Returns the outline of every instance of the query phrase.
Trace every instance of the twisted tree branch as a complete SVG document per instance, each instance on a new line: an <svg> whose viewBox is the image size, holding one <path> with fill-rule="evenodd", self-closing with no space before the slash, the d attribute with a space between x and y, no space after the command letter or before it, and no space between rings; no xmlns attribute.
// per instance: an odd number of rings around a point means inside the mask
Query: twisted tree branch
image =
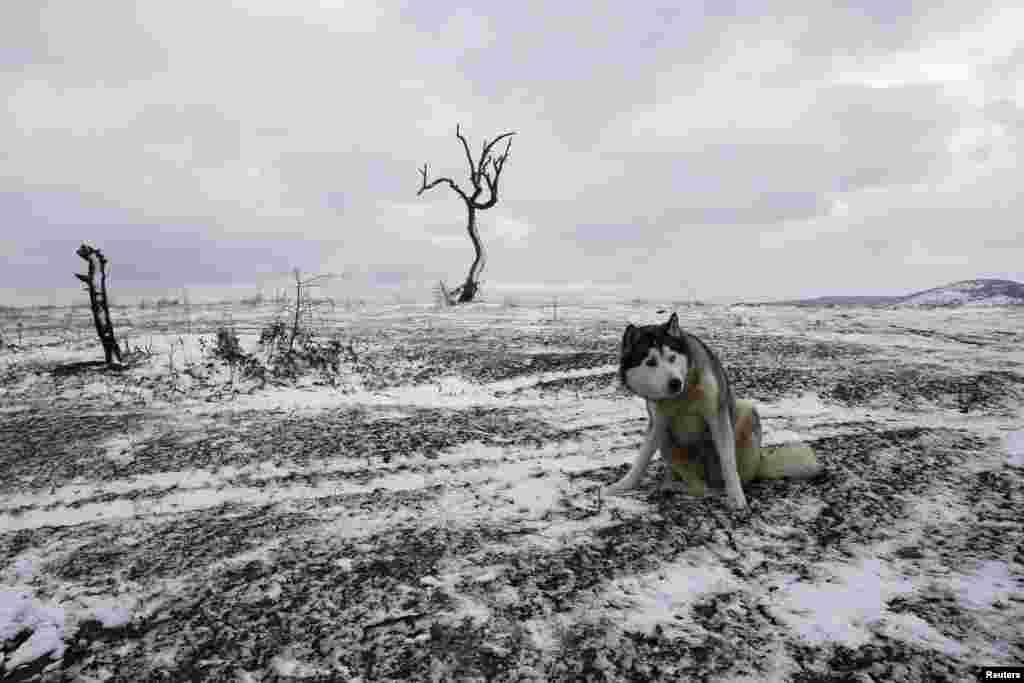
<svg viewBox="0 0 1024 683"><path fill-rule="evenodd" d="M446 184L462 198L462 200L468 204L470 203L470 199L454 181L446 177L440 177L432 182L428 182L428 167L426 163L420 171L422 179L421 186L416 196L418 196L442 183Z"/></svg>
<svg viewBox="0 0 1024 683"><path fill-rule="evenodd" d="M486 261L485 251L477 231L475 211L492 208L498 202L498 191L500 176L509 157L511 138L516 132L506 132L491 140L484 140L478 161L474 163L468 142L461 131L461 126L457 124L456 135L462 146L470 171L470 179L473 189L471 196L462 190L451 178L443 177L430 181L427 163L420 169L421 183L417 196L441 184L446 184L459 195L467 209L467 230L475 251L475 257L464 283L447 293L451 302L457 297L459 303L471 302L476 295L479 285L479 276ZM506 147L502 155L494 156L493 149L501 140L506 140ZM485 185L489 196L486 201L480 201Z"/></svg>
<svg viewBox="0 0 1024 683"><path fill-rule="evenodd" d="M479 190L479 185L478 170L474 165L468 142L464 136L461 133L459 124L456 125L456 134L459 140L461 141L469 168L471 181L475 189Z"/></svg>

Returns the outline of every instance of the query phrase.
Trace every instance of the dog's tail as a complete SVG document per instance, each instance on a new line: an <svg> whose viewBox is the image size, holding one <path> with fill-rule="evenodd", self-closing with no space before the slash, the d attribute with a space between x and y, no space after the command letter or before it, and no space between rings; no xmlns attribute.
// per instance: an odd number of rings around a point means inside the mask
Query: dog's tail
<svg viewBox="0 0 1024 683"><path fill-rule="evenodd" d="M805 444L796 443L792 444L782 444L771 446L762 446L761 452L762 456L756 478L766 480L788 478L805 479L812 478L821 472L822 468L813 450Z"/></svg>

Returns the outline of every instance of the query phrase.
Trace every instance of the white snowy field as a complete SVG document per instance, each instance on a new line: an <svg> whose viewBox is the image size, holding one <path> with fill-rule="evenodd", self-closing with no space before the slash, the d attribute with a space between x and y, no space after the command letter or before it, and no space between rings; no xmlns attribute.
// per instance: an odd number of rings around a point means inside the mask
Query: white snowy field
<svg viewBox="0 0 1024 683"><path fill-rule="evenodd" d="M276 312L270 307L134 309L115 315L121 341L148 351L122 373L73 364L103 358L84 311L38 311L22 319L21 339L10 321L0 323L10 347L0 350L0 679L109 681L434 680L649 680L804 681L970 680L980 664L1021 664L1024 655L1024 308L876 309L693 306L652 303L577 305L540 307L479 304L443 311L413 305L339 308L316 321L318 333L350 343L352 352L332 378L310 370L295 381L261 383L209 355L216 327L233 325L244 349L259 355L258 333ZM603 500L595 492L621 475L637 452L645 424L643 404L616 384L617 350L625 324L663 321L671 310L720 354L738 393L759 401L769 442L804 440L817 450L827 472L815 481L754 484L748 488L749 511L731 512L721 499L657 494L657 464L642 492Z"/></svg>

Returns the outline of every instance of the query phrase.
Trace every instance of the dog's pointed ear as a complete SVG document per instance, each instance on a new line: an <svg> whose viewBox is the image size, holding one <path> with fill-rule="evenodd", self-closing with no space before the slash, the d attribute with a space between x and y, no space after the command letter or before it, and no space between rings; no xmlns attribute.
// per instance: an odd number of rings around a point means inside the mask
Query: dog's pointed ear
<svg viewBox="0 0 1024 683"><path fill-rule="evenodd" d="M665 325L665 330L668 335L675 338L683 338L683 333L679 326L678 315L674 311Z"/></svg>
<svg viewBox="0 0 1024 683"><path fill-rule="evenodd" d="M620 349L623 354L632 346L635 339L637 329L636 326L630 323L626 328L623 335Z"/></svg>

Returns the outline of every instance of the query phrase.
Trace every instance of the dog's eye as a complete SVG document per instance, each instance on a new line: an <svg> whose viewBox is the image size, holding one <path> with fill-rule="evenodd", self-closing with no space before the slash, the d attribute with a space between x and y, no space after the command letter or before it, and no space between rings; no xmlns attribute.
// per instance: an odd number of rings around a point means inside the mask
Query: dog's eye
<svg viewBox="0 0 1024 683"><path fill-rule="evenodd" d="M676 355L673 354L668 357L668 362L673 363L676 361Z"/></svg>
<svg viewBox="0 0 1024 683"><path fill-rule="evenodd" d="M646 361L646 365L650 367L656 367L657 365L657 361L654 357L650 358Z"/></svg>

